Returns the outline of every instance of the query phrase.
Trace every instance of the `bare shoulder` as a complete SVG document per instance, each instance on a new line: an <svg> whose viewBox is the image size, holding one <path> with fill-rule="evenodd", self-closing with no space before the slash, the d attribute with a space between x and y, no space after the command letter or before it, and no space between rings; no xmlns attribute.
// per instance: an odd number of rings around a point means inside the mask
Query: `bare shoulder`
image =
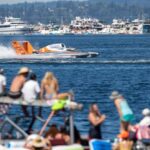
<svg viewBox="0 0 150 150"><path fill-rule="evenodd" d="M119 106L121 101L122 100L118 99L116 101L115 99L115 103L118 107Z"/></svg>
<svg viewBox="0 0 150 150"><path fill-rule="evenodd" d="M94 114L90 112L88 115L89 119L94 117Z"/></svg>

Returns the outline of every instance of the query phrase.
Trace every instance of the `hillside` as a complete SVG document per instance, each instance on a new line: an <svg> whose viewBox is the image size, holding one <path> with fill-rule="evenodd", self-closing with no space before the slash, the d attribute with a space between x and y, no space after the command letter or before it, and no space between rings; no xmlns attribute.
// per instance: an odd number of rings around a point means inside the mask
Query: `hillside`
<svg viewBox="0 0 150 150"><path fill-rule="evenodd" d="M129 5L144 6L145 7L150 6L150 1L148 0L92 0L92 2L98 2L107 3L105 4L113 3L121 5L124 5L125 3Z"/></svg>
<svg viewBox="0 0 150 150"><path fill-rule="evenodd" d="M3 18L6 16L20 17L24 20L28 21L30 23L35 23L35 24L39 22L46 23L52 22L53 23L58 24L63 20L64 23L68 23L77 16L86 17L93 17L97 18L106 22L111 22L113 18L133 19L138 18L143 16L146 18L150 18L150 1L146 0L114 0L106 0L97 0L94 0L90 1L62 1L43 3L24 3L9 5L0 5L0 17Z"/></svg>

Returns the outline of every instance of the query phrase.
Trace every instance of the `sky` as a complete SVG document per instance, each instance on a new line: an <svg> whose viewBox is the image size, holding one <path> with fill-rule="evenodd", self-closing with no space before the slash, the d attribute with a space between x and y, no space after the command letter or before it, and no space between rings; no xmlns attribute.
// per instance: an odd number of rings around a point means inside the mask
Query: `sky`
<svg viewBox="0 0 150 150"><path fill-rule="evenodd" d="M8 4L13 4L13 3L21 3L21 2L38 2L41 1L41 2L54 1L54 0L0 0L0 4L7 4L8 3ZM55 1L56 1L56 0Z"/></svg>

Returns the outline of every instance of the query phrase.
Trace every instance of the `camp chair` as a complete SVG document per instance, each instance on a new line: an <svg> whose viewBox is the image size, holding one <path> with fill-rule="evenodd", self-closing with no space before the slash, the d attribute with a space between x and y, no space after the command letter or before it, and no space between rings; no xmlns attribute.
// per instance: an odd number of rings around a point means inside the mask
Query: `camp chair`
<svg viewBox="0 0 150 150"><path fill-rule="evenodd" d="M112 147L110 142L108 141L102 140L98 140L94 139L89 142L90 148L90 150L112 150Z"/></svg>

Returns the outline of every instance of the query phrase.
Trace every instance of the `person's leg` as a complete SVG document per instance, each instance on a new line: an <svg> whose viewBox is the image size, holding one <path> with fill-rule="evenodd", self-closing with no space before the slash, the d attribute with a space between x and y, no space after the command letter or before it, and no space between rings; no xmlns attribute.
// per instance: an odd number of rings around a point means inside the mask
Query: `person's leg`
<svg viewBox="0 0 150 150"><path fill-rule="evenodd" d="M27 110L27 106L22 105L22 110L25 116L28 117L29 117L29 114Z"/></svg>
<svg viewBox="0 0 150 150"><path fill-rule="evenodd" d="M36 120L37 119L33 116L32 115L32 119L30 124L29 125L27 132L29 134L31 134L32 130L32 128Z"/></svg>
<svg viewBox="0 0 150 150"><path fill-rule="evenodd" d="M128 131L129 123L130 122L126 122L122 121L121 122L120 132L124 131Z"/></svg>
<svg viewBox="0 0 150 150"><path fill-rule="evenodd" d="M42 117L42 107L39 107L38 114L38 116Z"/></svg>
<svg viewBox="0 0 150 150"><path fill-rule="evenodd" d="M65 99L71 96L69 93L61 93L57 95L57 98L60 99Z"/></svg>
<svg viewBox="0 0 150 150"><path fill-rule="evenodd" d="M35 107L33 106L31 106L32 116L33 117L35 117Z"/></svg>

